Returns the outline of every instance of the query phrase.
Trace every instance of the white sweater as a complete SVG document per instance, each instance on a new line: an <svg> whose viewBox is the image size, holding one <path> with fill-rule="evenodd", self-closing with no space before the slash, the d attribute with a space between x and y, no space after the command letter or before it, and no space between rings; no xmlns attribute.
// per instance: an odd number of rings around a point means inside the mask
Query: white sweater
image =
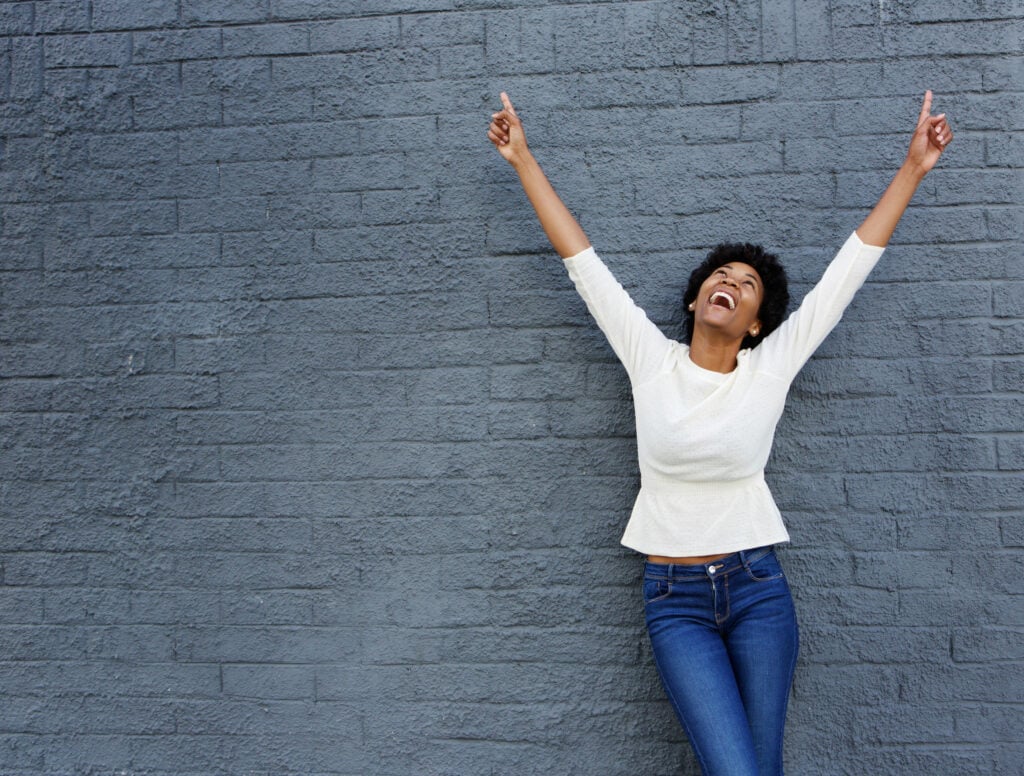
<svg viewBox="0 0 1024 776"><path fill-rule="evenodd" d="M804 363L838 322L847 306L884 250L864 243L853 233L845 243L820 280L791 316L755 348L740 350L734 371L724 374L703 369L689 360L689 346L666 338L622 288L592 248L564 260L570 277L629 375L634 399L641 487L621 544L648 555L689 556L726 553L790 540L763 473L790 384Z"/></svg>

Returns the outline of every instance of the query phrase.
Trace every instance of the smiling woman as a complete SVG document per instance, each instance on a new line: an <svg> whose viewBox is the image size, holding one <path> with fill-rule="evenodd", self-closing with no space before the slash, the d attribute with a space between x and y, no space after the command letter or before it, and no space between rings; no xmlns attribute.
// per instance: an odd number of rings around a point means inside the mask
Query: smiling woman
<svg viewBox="0 0 1024 776"><path fill-rule="evenodd" d="M786 272L775 255L768 253L759 245L724 243L715 247L704 261L692 273L683 296L685 309L683 342L691 345L695 327L695 313L698 294L705 283L716 276L725 276L742 266L747 270L739 274L738 279L757 289L760 295L755 316L751 325L746 327L741 348L752 348L777 328L783 320L789 304L788 286ZM712 296L707 299L713 303L717 300ZM730 309L735 309L735 304L730 304Z"/></svg>
<svg viewBox="0 0 1024 776"><path fill-rule="evenodd" d="M782 773L783 728L798 646L797 624L789 587L771 546L790 540L781 516L763 476L789 388L797 373L835 325L879 258L918 185L953 137L943 115L931 116L931 92L925 96L905 161L874 209L847 240L797 311L783 321L788 301L784 271L774 256L751 244L722 244L692 274L684 298L688 324L684 343L668 339L633 302L590 245L586 235L558 197L527 147L524 130L507 95L502 93L503 109L493 115L487 136L516 171L530 201L582 298L628 373L633 390L641 486L621 543L646 556L643 590L646 620L657 667L669 698L707 775L766 776Z"/></svg>

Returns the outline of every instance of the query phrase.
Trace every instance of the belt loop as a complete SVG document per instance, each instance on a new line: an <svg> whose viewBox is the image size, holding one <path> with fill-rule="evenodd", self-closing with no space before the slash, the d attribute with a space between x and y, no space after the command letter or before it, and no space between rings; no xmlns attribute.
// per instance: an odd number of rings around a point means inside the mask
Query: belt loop
<svg viewBox="0 0 1024 776"><path fill-rule="evenodd" d="M741 564L745 569L749 570L748 554L756 551L756 549L752 550L741 550L739 553Z"/></svg>

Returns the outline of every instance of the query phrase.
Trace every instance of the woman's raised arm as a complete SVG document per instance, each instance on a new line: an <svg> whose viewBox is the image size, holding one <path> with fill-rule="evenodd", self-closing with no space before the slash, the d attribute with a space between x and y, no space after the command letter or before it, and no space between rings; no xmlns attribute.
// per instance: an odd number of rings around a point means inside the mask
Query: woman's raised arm
<svg viewBox="0 0 1024 776"><path fill-rule="evenodd" d="M934 166L953 137L944 114L930 116L932 93L929 89L926 93L907 155L901 167L876 205L856 232L865 244L881 247L886 246L893 232L921 181Z"/></svg>
<svg viewBox="0 0 1024 776"><path fill-rule="evenodd" d="M506 93L501 92L503 110L493 114L488 133L488 137L502 156L513 166L549 240L562 259L579 253L590 246L590 242L577 221L565 206L528 148L523 127Z"/></svg>

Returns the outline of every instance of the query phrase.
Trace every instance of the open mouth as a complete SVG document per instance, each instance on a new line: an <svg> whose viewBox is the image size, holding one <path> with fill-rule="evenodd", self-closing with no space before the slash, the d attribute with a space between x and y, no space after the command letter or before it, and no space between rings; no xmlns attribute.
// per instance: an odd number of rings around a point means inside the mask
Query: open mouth
<svg viewBox="0 0 1024 776"><path fill-rule="evenodd" d="M714 292L709 299L709 304L723 307L730 310L734 310L736 306L736 302L734 298L726 292L720 290Z"/></svg>

